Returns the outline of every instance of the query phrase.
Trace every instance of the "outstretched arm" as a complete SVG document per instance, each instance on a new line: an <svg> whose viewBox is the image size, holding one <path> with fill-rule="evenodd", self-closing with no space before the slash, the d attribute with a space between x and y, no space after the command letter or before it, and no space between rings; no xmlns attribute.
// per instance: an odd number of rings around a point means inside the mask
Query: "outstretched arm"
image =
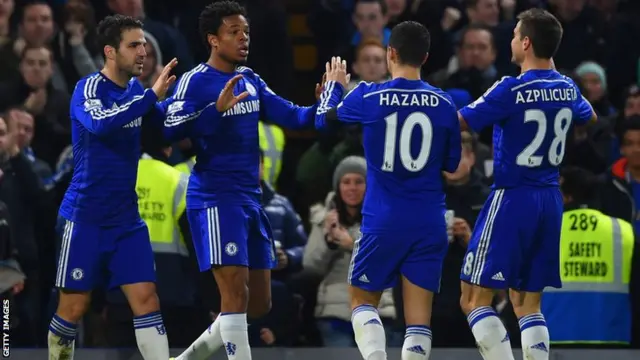
<svg viewBox="0 0 640 360"><path fill-rule="evenodd" d="M79 120L88 131L96 135L106 135L113 131L122 127L140 117L144 116L153 106L157 99L156 94L150 89L145 90L142 94L135 96L128 102L120 106L115 105L109 108L105 107L99 94L97 89L100 78L89 78L83 83L78 84L73 94L71 111L74 117Z"/></svg>
<svg viewBox="0 0 640 360"><path fill-rule="evenodd" d="M258 82L260 102L264 117L271 122L280 126L294 130L307 128L312 126L314 121L314 116L318 105L309 106L305 107L296 105L274 93L262 79L256 76Z"/></svg>

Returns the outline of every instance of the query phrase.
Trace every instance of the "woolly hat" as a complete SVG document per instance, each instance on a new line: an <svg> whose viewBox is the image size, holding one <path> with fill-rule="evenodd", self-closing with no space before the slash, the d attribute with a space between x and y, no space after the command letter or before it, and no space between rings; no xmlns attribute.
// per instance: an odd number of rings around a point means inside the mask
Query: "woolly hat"
<svg viewBox="0 0 640 360"><path fill-rule="evenodd" d="M575 70L575 74L580 77L590 73L596 75L600 80L603 90L607 90L607 80L606 73L603 67L596 63L591 61L587 61L579 65Z"/></svg>
<svg viewBox="0 0 640 360"><path fill-rule="evenodd" d="M350 173L354 173L359 174L366 178L366 161L363 157L357 156L350 156L345 158L339 163L334 172L333 177L333 181L334 191L338 191L338 186L342 177Z"/></svg>

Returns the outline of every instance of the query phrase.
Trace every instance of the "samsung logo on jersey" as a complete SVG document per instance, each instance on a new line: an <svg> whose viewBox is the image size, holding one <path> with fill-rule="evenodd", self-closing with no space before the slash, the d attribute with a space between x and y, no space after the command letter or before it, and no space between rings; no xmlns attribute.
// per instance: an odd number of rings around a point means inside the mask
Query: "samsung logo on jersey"
<svg viewBox="0 0 640 360"><path fill-rule="evenodd" d="M436 107L439 105L440 99L438 96L431 94L421 92L423 93L405 93L401 94L393 93L381 93L379 96L379 106L417 106Z"/></svg>
<svg viewBox="0 0 640 360"><path fill-rule="evenodd" d="M516 104L526 103L547 102L566 102L575 101L577 98L577 93L575 89L571 88L555 88L551 89L536 89L520 91L517 91L516 96Z"/></svg>
<svg viewBox="0 0 640 360"><path fill-rule="evenodd" d="M138 118L123 126L123 128L133 128L140 127L142 124L142 117L138 117Z"/></svg>
<svg viewBox="0 0 640 360"><path fill-rule="evenodd" d="M228 116L239 115L243 115L248 113L259 112L260 108L260 100L250 100L248 101L241 102L237 104L232 108L223 113L222 117Z"/></svg>

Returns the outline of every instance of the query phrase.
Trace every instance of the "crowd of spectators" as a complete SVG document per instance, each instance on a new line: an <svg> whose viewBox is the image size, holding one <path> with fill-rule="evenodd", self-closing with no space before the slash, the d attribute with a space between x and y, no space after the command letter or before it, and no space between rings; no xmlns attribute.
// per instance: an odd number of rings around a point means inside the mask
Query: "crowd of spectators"
<svg viewBox="0 0 640 360"><path fill-rule="evenodd" d="M386 47L392 26L404 20L415 20L427 25L433 38L430 56L422 71L425 80L448 91L458 107L468 105L504 75L517 75L519 70L512 64L509 45L517 14L530 7L545 7L563 23L564 36L554 62L558 70L574 78L599 116L599 123L570 131L564 164L581 167L599 176L598 208L606 214L624 219L640 230L636 207L640 202L640 54L640 2L631 0L308 0L244 0L252 26L249 66L262 75L272 89L286 97L296 92L313 92L313 85L296 81L292 37L287 31L288 5L304 3L306 23L312 34L319 65L335 54L347 58L355 81L381 82L387 80ZM56 296L52 288L59 240L57 209L73 169L70 139L69 98L77 80L103 67L102 50L93 42L97 20L115 12L144 20L147 56L140 82L151 85L164 64L174 57L179 58L178 76L208 57L195 26L198 13L209 1L129 0L0 0L0 233L2 264L18 269L26 278L3 290L3 296L13 299L12 343L18 347L43 347ZM252 346L354 346L347 288L348 263L362 216L360 210L366 186L366 170L359 128L349 126L339 133L304 138L306 144L274 154L264 145L264 153L283 162L281 175L263 179L264 205L273 227L279 262L273 273L273 311L265 318L251 323ZM459 275L465 248L482 205L490 191L493 163L490 131L478 134L462 133L463 151L461 165L455 173L445 175L447 205L454 217L450 231L450 248L445 262L441 293L434 300L434 346L474 346L474 341L459 306ZM130 315L99 290L93 300L93 309L83 322L79 343L83 346L135 346L133 332L119 331ZM176 309L192 308L189 315L165 314L165 320L190 323L174 334L167 324L171 346L186 347L216 315L219 299L211 275L194 275L193 301ZM379 305L390 347L402 343L403 326L400 289L388 289ZM178 166L193 157L187 141L175 145L168 162ZM496 305L509 325L517 326L506 302L498 297ZM172 299L160 298L163 308L171 308ZM298 139L296 133L287 132L287 139Z"/></svg>

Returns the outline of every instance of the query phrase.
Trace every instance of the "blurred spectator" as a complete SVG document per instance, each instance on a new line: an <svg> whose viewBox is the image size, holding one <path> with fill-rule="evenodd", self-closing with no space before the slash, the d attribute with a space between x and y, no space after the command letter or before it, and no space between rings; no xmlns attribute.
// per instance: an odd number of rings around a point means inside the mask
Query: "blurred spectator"
<svg viewBox="0 0 640 360"><path fill-rule="evenodd" d="M557 52L554 58L555 65L559 69L573 69L581 63L587 60L602 63L606 50L604 47L604 26L603 19L597 11L586 4L587 0L555 0L549 7L550 11L556 16L563 26L563 36Z"/></svg>
<svg viewBox="0 0 640 360"><path fill-rule="evenodd" d="M14 69L17 65L17 59L13 56L3 56L9 54L15 54L12 49L13 45L12 39L14 36L13 30L11 22L11 18L14 12L14 0L0 0L0 68L4 69L0 74L0 81L11 81L12 77L16 75L15 72L10 71L7 69Z"/></svg>
<svg viewBox="0 0 640 360"><path fill-rule="evenodd" d="M278 261L276 268L271 272L274 279L286 282L288 275L302 271L302 257L305 246L307 242L307 236L301 223L300 216L296 213L288 199L274 191L272 187L264 181L264 152L261 150L261 156L260 173L262 193L262 205L271 225L273 240L275 244L276 257Z"/></svg>
<svg viewBox="0 0 640 360"><path fill-rule="evenodd" d="M142 74L137 78L141 81L145 88L151 88L157 79L164 67L162 52L157 41L153 35L147 31L144 31L146 42L145 46L146 56L144 61Z"/></svg>
<svg viewBox="0 0 640 360"><path fill-rule="evenodd" d="M16 140L20 150L32 164L35 172L45 184L53 174L50 166L47 163L36 157L31 147L31 143L34 135L35 128L35 124L33 116L27 112L17 108L8 110L6 114L8 123L16 125Z"/></svg>
<svg viewBox="0 0 640 360"><path fill-rule="evenodd" d="M614 120L614 124L611 126L613 130L611 145L611 152L610 161L613 162L619 159L621 155L620 150L620 138L626 123L626 119L636 115L640 116L640 89L637 85L633 85L628 88L623 100L623 111L618 114Z"/></svg>
<svg viewBox="0 0 640 360"><path fill-rule="evenodd" d="M207 312L198 303L196 297L196 279L193 275L198 273L189 225L187 220L185 199L188 177L165 163L171 152L170 144L157 140L162 138L162 129L148 123L143 128L142 140L143 154L139 163L136 187L140 216L148 227L154 254L157 280L156 285L161 304L164 322L167 332L172 334L169 342L171 347L187 347L200 333L200 329L208 326ZM131 324L132 312L121 290L116 288L107 295L107 339L111 347L136 347L136 338Z"/></svg>
<svg viewBox="0 0 640 360"><path fill-rule="evenodd" d="M11 25L10 20L12 14L14 10L14 5L15 5L13 0L1 0L0 3L0 46L4 45L4 43L10 40L12 33Z"/></svg>
<svg viewBox="0 0 640 360"><path fill-rule="evenodd" d="M359 81L373 82L376 83L382 82L388 79L388 74L386 58L386 47L378 39L372 38L367 38L362 40L356 49L355 56L355 60L352 65L352 67L354 78L350 84L350 88L355 87Z"/></svg>
<svg viewBox="0 0 640 360"><path fill-rule="evenodd" d="M336 166L344 159L349 156L364 156L364 150L362 144L362 136L361 129L357 126L350 126L343 129L344 136L340 139L333 136L325 135L321 135L319 140L306 151L301 157L298 163L296 174L296 180L299 191L298 204L298 208L308 208L317 203L322 203L333 187L331 178Z"/></svg>
<svg viewBox="0 0 640 360"><path fill-rule="evenodd" d="M17 125L13 123L6 124L7 115L0 124L0 199L6 204L11 220L12 238L16 239L15 245L18 253L18 260L26 276L24 291L20 293L16 299L20 305L19 312L19 325L12 335L12 342L17 346L33 347L39 343L40 323L41 300L42 273L48 271L48 259L41 257L46 256L49 245L44 241L53 242L53 235L41 230L44 226L53 229L52 210L50 200L26 156L20 152L17 141Z"/></svg>
<svg viewBox="0 0 640 360"><path fill-rule="evenodd" d="M496 57L493 35L491 31L487 28L479 25L471 25L463 30L457 53L457 68L454 72L450 73L443 71L436 75L434 73L434 83L444 83L444 88L461 88L467 90L471 95L475 99L481 96L498 78L498 74L494 64Z"/></svg>
<svg viewBox="0 0 640 360"><path fill-rule="evenodd" d="M583 94L591 104L598 117L606 117L614 114L616 110L615 109L610 102L607 96L607 78L604 68L597 63L589 61L581 64L576 68L575 73L578 77L585 91Z"/></svg>
<svg viewBox="0 0 640 360"><path fill-rule="evenodd" d="M620 135L621 141L620 149L623 157L614 163L610 171L601 176L600 207L603 213L629 222L635 227L636 233L640 233L640 219L636 216L638 209L636 204L640 204L640 116L633 116L626 120L622 131Z"/></svg>
<svg viewBox="0 0 640 360"><path fill-rule="evenodd" d="M52 47L57 64L64 75L68 85L68 92L71 92L75 83L83 77L100 70L104 64L102 49L98 49L94 39L96 34L95 29L97 23L94 14L93 8L88 0L69 0L65 5L63 11L63 29L58 30L57 35L57 39L52 43Z"/></svg>
<svg viewBox="0 0 640 360"><path fill-rule="evenodd" d="M385 46L387 46L391 32L386 26L387 22L387 6L384 0L356 0L353 17L353 20L357 30L351 41L352 47L357 47L364 38L373 38L377 39Z"/></svg>
<svg viewBox="0 0 640 360"><path fill-rule="evenodd" d="M179 75L191 69L194 64L192 55L185 39L181 33L170 25L148 18L145 14L143 0L106 0L108 6L112 13L129 16L143 20L145 30L154 36L159 46L162 53L162 58L166 61L176 58L180 61L173 72Z"/></svg>
<svg viewBox="0 0 640 360"><path fill-rule="evenodd" d="M13 301L15 296L23 290L24 286L24 275L17 260L17 252L14 243L16 239L12 239L10 219L7 207L4 203L0 201L0 271L2 275L2 281L0 291L0 300L4 301L6 300L10 301L11 305L8 310L8 314L10 321L9 326L11 330L16 328L19 324L18 311L19 304ZM0 142L1 140L2 135L0 135Z"/></svg>
<svg viewBox="0 0 640 360"><path fill-rule="evenodd" d="M49 49L41 45L26 45L23 49L23 57L20 63L21 80L14 84L0 84L0 110L5 110L10 107L17 106L22 106L35 117L35 131L31 147L34 153L51 167L55 167L59 155L70 142L69 106L70 96L65 92L57 89L53 86L52 79L53 70L52 55Z"/></svg>
<svg viewBox="0 0 640 360"><path fill-rule="evenodd" d="M491 27L498 25L500 18L500 1L496 0L465 0L465 11L470 25L481 25ZM515 5L515 2L507 0L501 2Z"/></svg>
<svg viewBox="0 0 640 360"><path fill-rule="evenodd" d="M438 330L438 336L434 338L434 346L448 346L471 347L476 343L470 332L463 333L458 329L463 329L467 321L459 306L460 293L459 278L468 242L477 217L491 190L483 181L483 175L474 167L476 159L473 149L473 138L467 131L462 133L462 157L457 170L453 173L444 173L445 184L446 204L449 214L448 218L449 250L444 262L440 293L435 296L431 327Z"/></svg>
<svg viewBox="0 0 640 360"><path fill-rule="evenodd" d="M312 228L308 244L304 251L303 265L306 271L322 275L324 279L320 285L316 309L317 324L326 347L350 347L355 346L353 331L350 323L351 313L347 277L354 241L360 236L359 231L362 216L361 211L365 191L366 163L364 158L352 156L344 159L336 168L333 178L334 192L329 194L324 205L316 205L311 210ZM380 315L383 320L388 338L394 334L390 325L396 317L391 289L387 289L383 294L379 306ZM387 339L387 346L393 346L393 339Z"/></svg>
<svg viewBox="0 0 640 360"><path fill-rule="evenodd" d="M564 209L562 232L560 242L560 259L562 288L546 288L543 294L542 306L553 345L567 345L573 347L625 347L631 344L639 344L637 329L640 301L637 297L640 284L640 249L635 244L633 228L629 222L605 215L593 207L592 199L593 187L593 175L581 168L565 167L561 173L560 186L563 195ZM581 315L595 307L601 309L587 317Z"/></svg>
<svg viewBox="0 0 640 360"><path fill-rule="evenodd" d="M272 270L272 280L271 289L273 305L271 311L265 318L251 322L255 330L253 334L253 342L260 346L268 345L291 346L294 340L298 322L300 305L294 298L288 286L288 282L292 275L302 271L302 259L304 248L307 242L307 237L302 226L299 215L295 211L287 198L275 192L264 179L265 173L264 165L265 155L261 150L260 178L263 195L262 204L271 226L277 264L276 268Z"/></svg>

